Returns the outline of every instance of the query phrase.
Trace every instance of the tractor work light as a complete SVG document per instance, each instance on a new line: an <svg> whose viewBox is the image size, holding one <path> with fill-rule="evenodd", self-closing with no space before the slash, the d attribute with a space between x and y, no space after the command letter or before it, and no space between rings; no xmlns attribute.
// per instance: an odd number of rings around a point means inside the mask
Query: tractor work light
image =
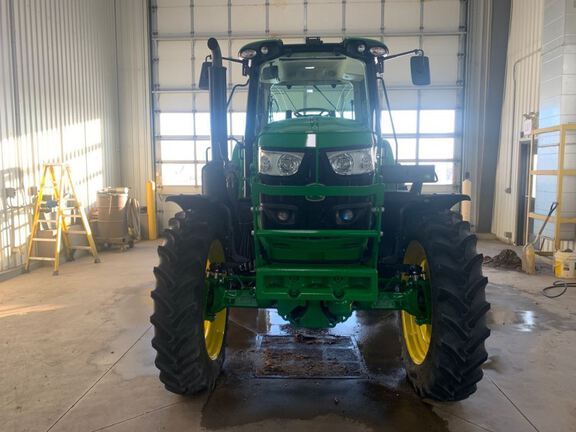
<svg viewBox="0 0 576 432"><path fill-rule="evenodd" d="M289 221L291 216L290 212L285 210L281 210L277 212L277 218L280 222L285 223Z"/></svg>
<svg viewBox="0 0 576 432"><path fill-rule="evenodd" d="M254 58L257 54L257 51L253 49L246 49L239 52L239 57L242 59L250 59Z"/></svg>
<svg viewBox="0 0 576 432"><path fill-rule="evenodd" d="M327 156L334 172L339 175L354 175L370 173L374 171L375 167L372 149L368 148L369 149L341 151L329 152L328 151Z"/></svg>
<svg viewBox="0 0 576 432"><path fill-rule="evenodd" d="M260 149L259 158L259 173L274 176L290 176L297 173L304 157L304 153L268 151Z"/></svg>
<svg viewBox="0 0 576 432"><path fill-rule="evenodd" d="M379 46L375 46L370 48L370 52L373 56L378 57L383 56L388 53L387 52L386 48Z"/></svg>
<svg viewBox="0 0 576 432"><path fill-rule="evenodd" d="M347 223L352 222L354 218L354 214L353 210L349 209L339 210L338 215L339 218L342 222Z"/></svg>

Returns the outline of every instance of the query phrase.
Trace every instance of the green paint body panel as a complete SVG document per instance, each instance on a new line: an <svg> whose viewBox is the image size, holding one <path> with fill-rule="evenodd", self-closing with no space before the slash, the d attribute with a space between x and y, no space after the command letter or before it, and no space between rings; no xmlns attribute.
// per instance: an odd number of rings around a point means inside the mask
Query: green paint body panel
<svg viewBox="0 0 576 432"><path fill-rule="evenodd" d="M328 186L317 182L302 186L277 186L262 184L258 176L253 176L251 183L256 251L256 262L255 301L260 305L272 304L283 318L298 326L313 328L331 327L349 318L356 305L363 304L368 309L372 309L379 299L379 284L377 267L379 238L381 234L379 229L363 230L274 230L264 229L259 225L262 195L304 197L311 201L320 201L328 197L366 197L371 199L376 227L381 226L381 211L384 201L385 186L380 183L362 186ZM258 142L260 148L297 150L308 149L309 135L313 133L317 165L321 149L356 148L371 148L376 145L372 132L358 122L345 119L314 117L304 117L271 123L263 129ZM387 301L387 306L398 307L402 302ZM357 265L341 265L345 262L355 262ZM371 254L367 254L371 242ZM290 264L295 261L306 264Z"/></svg>
<svg viewBox="0 0 576 432"><path fill-rule="evenodd" d="M260 135L259 142L259 147L268 149L279 148L293 149L306 148L309 134L315 134L315 148L320 149L331 148L370 147L375 144L372 133L361 124L351 120L334 118L312 117L304 117L275 122L266 126Z"/></svg>

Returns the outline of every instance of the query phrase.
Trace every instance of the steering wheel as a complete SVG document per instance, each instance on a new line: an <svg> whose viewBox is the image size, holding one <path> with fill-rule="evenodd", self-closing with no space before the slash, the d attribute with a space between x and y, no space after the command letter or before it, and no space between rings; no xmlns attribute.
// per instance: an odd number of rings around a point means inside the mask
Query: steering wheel
<svg viewBox="0 0 576 432"><path fill-rule="evenodd" d="M316 116L328 116L330 115L330 111L326 109L322 108L303 108L293 112L295 117ZM306 114L310 112L319 113L317 114Z"/></svg>

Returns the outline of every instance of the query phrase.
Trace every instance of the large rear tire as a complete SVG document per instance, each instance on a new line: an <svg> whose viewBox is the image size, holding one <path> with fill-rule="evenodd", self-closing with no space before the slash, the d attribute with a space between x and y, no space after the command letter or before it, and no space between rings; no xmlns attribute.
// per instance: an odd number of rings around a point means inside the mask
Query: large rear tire
<svg viewBox="0 0 576 432"><path fill-rule="evenodd" d="M228 310L221 310L212 321L205 320L205 311L208 295L205 282L207 270L211 263L225 261L224 253L219 234L215 230L208 216L187 211L178 213L170 222L170 228L165 231L165 243L157 249L161 262L154 270L156 281L156 288L151 292L154 303L154 312L151 319L155 332L152 344L157 353L155 363L160 371L160 379L168 390L177 394L190 395L207 389L212 390L221 371L225 354L224 344L227 325Z"/></svg>
<svg viewBox="0 0 576 432"><path fill-rule="evenodd" d="M482 274L482 256L476 252L476 236L470 233L470 226L456 213L448 211L431 216L420 217L410 221L406 234L405 263L421 265L432 289L430 293L432 310L431 325L418 325L414 317L406 312L401 312L402 349L408 380L420 396L442 401L455 401L465 399L476 391L476 385L483 377L481 366L487 358L484 341L491 334L485 323L485 315L491 305L484 299L487 280Z"/></svg>

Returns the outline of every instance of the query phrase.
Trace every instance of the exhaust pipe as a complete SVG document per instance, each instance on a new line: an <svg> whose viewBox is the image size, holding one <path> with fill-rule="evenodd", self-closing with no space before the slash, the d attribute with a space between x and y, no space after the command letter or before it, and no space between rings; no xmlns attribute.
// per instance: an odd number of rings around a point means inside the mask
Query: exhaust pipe
<svg viewBox="0 0 576 432"><path fill-rule="evenodd" d="M227 69L222 64L222 56L220 47L218 41L214 38L208 39L208 47L211 51L212 55L212 63L209 69L209 86L211 141L212 160L206 164L202 171L202 191L203 195L211 196L224 202L228 201L224 166L228 159L228 149L227 138L228 134L227 119L227 90L226 73Z"/></svg>

